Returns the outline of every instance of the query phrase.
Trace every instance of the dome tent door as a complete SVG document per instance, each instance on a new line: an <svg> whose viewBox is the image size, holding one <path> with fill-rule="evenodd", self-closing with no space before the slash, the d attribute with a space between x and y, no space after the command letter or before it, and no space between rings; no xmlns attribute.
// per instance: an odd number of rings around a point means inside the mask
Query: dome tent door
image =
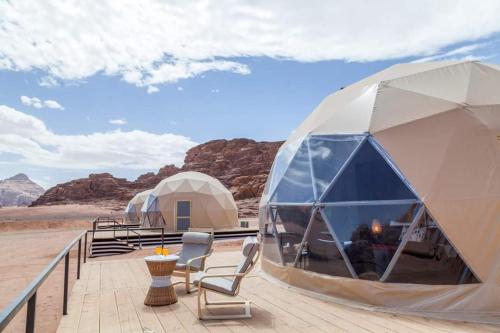
<svg viewBox="0 0 500 333"><path fill-rule="evenodd" d="M191 201L176 201L176 211L175 209L176 215L175 213L176 229L178 231L185 231L189 230L191 219Z"/></svg>

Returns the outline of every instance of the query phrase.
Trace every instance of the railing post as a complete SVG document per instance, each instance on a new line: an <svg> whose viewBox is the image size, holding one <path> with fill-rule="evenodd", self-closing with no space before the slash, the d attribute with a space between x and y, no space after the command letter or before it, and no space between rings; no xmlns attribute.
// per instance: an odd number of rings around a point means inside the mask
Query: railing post
<svg viewBox="0 0 500 333"><path fill-rule="evenodd" d="M69 265L69 251L65 256L64 276L64 285L63 304L63 315L67 315L67 311L68 291L68 285Z"/></svg>
<svg viewBox="0 0 500 333"><path fill-rule="evenodd" d="M162 226L161 231L162 229L161 240L161 247L163 251L164 245L164 229Z"/></svg>
<svg viewBox="0 0 500 333"><path fill-rule="evenodd" d="M37 293L35 290L35 292L29 299L27 305L27 312L25 332L28 333L33 333L34 331L35 324L36 306L36 299Z"/></svg>
<svg viewBox="0 0 500 333"><path fill-rule="evenodd" d="M81 257L81 239L80 237L78 244L78 251L77 268L77 279L80 279L80 273Z"/></svg>
<svg viewBox="0 0 500 333"><path fill-rule="evenodd" d="M84 257L83 262L86 263L87 255L87 236L88 232L86 232L84 236Z"/></svg>

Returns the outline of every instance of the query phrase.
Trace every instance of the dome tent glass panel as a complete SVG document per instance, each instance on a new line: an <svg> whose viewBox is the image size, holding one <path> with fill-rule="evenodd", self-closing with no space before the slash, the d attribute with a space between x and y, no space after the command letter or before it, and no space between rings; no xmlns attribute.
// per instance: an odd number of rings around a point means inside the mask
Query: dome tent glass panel
<svg viewBox="0 0 500 333"><path fill-rule="evenodd" d="M308 149L307 140L304 140L297 151L271 197L271 202L292 203L312 202L314 198L309 152Z"/></svg>
<svg viewBox="0 0 500 333"><path fill-rule="evenodd" d="M297 258L297 267L307 270L319 273L347 277L352 277L348 267L345 262L342 254L337 247L335 238L330 231L320 212L316 210L303 244L300 250L300 254Z"/></svg>
<svg viewBox="0 0 500 333"><path fill-rule="evenodd" d="M158 198L153 194L149 194L147 198L142 207L141 211L143 219L143 225L146 227L162 227L165 223L160 209L159 202Z"/></svg>
<svg viewBox="0 0 500 333"><path fill-rule="evenodd" d="M364 136L356 135L358 136L309 136L309 152L311 156L312 167L315 189L316 199L320 197L337 174L346 161L363 139Z"/></svg>
<svg viewBox="0 0 500 333"><path fill-rule="evenodd" d="M272 166L273 172L270 178L269 193L274 193L276 188L287 169L292 159L300 147L302 140L298 140L293 143L289 144L285 147L278 150Z"/></svg>
<svg viewBox="0 0 500 333"><path fill-rule="evenodd" d="M339 176L333 187L325 196L321 201L326 202L351 201L394 200L411 199L417 199L415 195L393 169L390 165L372 145L371 140L366 140L353 158L348 164Z"/></svg>
<svg viewBox="0 0 500 333"><path fill-rule="evenodd" d="M415 204L364 205L328 206L324 208L327 221L339 239L340 244L359 278L373 280L379 280L383 275L403 238L404 234L412 222L420 204Z"/></svg>
<svg viewBox="0 0 500 333"><path fill-rule="evenodd" d="M263 251L263 255L270 260L276 263L283 263L281 256L281 252L278 247L278 243L276 234L275 229L276 226L274 222L276 217L276 210L272 210L266 206L265 219L264 219L265 223L261 225L261 234L263 238L263 244L264 242ZM275 215L271 218L271 213Z"/></svg>
<svg viewBox="0 0 500 333"><path fill-rule="evenodd" d="M291 160L266 207L268 211L263 223L264 257L277 263L329 275L392 282L399 279L407 283L419 283L423 279L405 276L403 263L398 263L399 256L408 256L403 248L410 236L407 232L418 223L425 210L421 201L384 150L370 134L357 135L313 135L306 137ZM457 252L455 267L461 267L462 278L457 280L433 277L427 273L428 278L440 283L451 284L478 281Z"/></svg>
<svg viewBox="0 0 500 333"><path fill-rule="evenodd" d="M280 206L276 207L271 207L271 217L274 221L274 229L278 245L283 263L287 265L293 265L297 256L297 252L302 242L307 227L311 218L312 210L312 206Z"/></svg>
<svg viewBox="0 0 500 333"><path fill-rule="evenodd" d="M129 203L126 208L125 211L125 220L128 222L133 223L137 223L137 216L136 212L135 207L133 204Z"/></svg>
<svg viewBox="0 0 500 333"><path fill-rule="evenodd" d="M478 283L478 280L462 259L454 247L447 239L434 219L426 212L419 220L411 232L405 244L402 244L403 249L392 270L388 275L386 282L407 283L436 284L444 285L449 284L457 284Z"/></svg>

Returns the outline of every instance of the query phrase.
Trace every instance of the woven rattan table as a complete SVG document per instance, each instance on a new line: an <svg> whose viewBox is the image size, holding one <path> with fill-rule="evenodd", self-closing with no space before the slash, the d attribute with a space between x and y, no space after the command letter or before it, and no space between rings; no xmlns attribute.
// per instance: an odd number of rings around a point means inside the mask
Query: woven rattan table
<svg viewBox="0 0 500 333"><path fill-rule="evenodd" d="M177 296L171 280L171 276L174 270L176 263L179 258L177 255L169 255L165 256L161 255L146 256L145 258L146 263L152 278L152 282L144 302L145 305L169 305L177 302Z"/></svg>

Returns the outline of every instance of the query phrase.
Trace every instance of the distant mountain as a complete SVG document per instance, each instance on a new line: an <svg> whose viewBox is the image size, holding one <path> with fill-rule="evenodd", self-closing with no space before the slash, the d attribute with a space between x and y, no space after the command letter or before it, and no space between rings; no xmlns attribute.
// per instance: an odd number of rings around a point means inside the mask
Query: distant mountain
<svg viewBox="0 0 500 333"><path fill-rule="evenodd" d="M232 192L240 210L240 217L257 215L258 199L262 192L271 166L277 151L283 142L258 142L248 139L234 139L232 140L213 140L190 149L186 154L184 165L180 168L173 165L168 165L160 169L158 173L151 172L140 176L134 181L113 177L110 173L92 174L87 178L78 179L59 185L47 190L45 194L33 202L32 206L41 205L81 203L97 203L105 201L114 201L121 207L126 206L127 202L137 193L146 189L154 188L161 180L182 171L196 171L208 174L218 179Z"/></svg>
<svg viewBox="0 0 500 333"><path fill-rule="evenodd" d="M30 180L28 176L22 173L19 173L12 177L0 181L0 206L28 206L45 192L43 188L34 182Z"/></svg>

